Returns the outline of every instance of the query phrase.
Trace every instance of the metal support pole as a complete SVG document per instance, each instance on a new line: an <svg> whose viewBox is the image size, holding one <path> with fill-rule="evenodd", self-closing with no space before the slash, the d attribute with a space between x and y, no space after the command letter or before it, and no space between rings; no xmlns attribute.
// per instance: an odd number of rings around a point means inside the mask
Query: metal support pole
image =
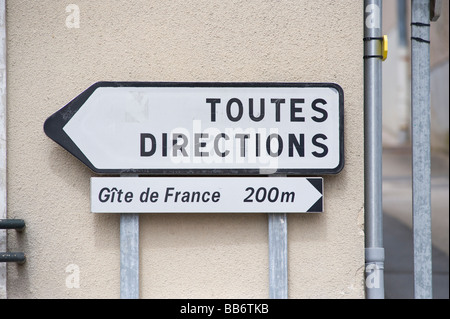
<svg viewBox="0 0 450 319"><path fill-rule="evenodd" d="M288 260L287 241L288 243L287 234L287 213L268 213L268 229L269 251L269 299L288 299ZM284 174L275 174L268 177L281 177L279 176L287 177Z"/></svg>
<svg viewBox="0 0 450 319"><path fill-rule="evenodd" d="M382 200L382 88L381 84L382 76L382 23L382 0L364 0L364 91L365 149L365 241L366 298L371 299L384 299L384 262Z"/></svg>
<svg viewBox="0 0 450 319"><path fill-rule="evenodd" d="M268 213L269 237L269 297L272 299L288 299L288 281L287 258L287 213Z"/></svg>
<svg viewBox="0 0 450 319"><path fill-rule="evenodd" d="M415 299L432 299L432 252L431 229L431 171L430 148L430 0L412 0L411 17L411 53L412 83L411 87L412 117L412 144L413 220L414 244L414 283Z"/></svg>
<svg viewBox="0 0 450 319"><path fill-rule="evenodd" d="M139 299L139 214L130 214L122 213L120 216L120 295L121 299Z"/></svg>
<svg viewBox="0 0 450 319"><path fill-rule="evenodd" d="M120 216L120 295L121 299L139 299L139 219L139 214L129 213L131 214L123 213Z"/></svg>

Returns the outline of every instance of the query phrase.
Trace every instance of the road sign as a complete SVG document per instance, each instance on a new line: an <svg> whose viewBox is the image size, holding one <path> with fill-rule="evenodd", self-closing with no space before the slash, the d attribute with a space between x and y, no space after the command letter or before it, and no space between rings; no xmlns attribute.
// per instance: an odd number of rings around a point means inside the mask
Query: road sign
<svg viewBox="0 0 450 319"><path fill-rule="evenodd" d="M323 178L283 177L243 177L238 180L234 177L91 177L91 211L95 213L296 213L323 212Z"/></svg>
<svg viewBox="0 0 450 319"><path fill-rule="evenodd" d="M343 167L343 91L339 85L331 83L193 83L97 82L45 121L44 130L47 135L79 159L95 172L104 174L119 173L168 174L247 174L251 175L279 173L288 174L337 174Z"/></svg>

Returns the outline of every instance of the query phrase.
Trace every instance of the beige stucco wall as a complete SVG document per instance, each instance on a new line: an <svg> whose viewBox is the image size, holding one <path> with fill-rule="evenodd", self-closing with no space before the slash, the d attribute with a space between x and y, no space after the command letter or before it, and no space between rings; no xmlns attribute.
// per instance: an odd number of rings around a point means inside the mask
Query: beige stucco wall
<svg viewBox="0 0 450 319"><path fill-rule="evenodd" d="M288 215L289 298L364 298L363 169L363 115L362 4L353 0L331 1L192 0L150 1L77 0L72 2L80 7L80 28L67 28L66 23L68 1L41 0L37 1L7 1L8 89L8 217L25 219L28 227L23 234L8 233L8 249L27 253L27 261L24 265L8 264L7 298L119 298L119 215L90 214L89 183L93 173L71 155L44 135L43 126L44 120L97 80L132 81L229 81L336 82L343 88L345 96L345 167L339 175L325 177L325 212L321 214ZM268 298L268 227L266 214L147 214L140 217L141 298ZM80 272L80 288L68 288L66 266L77 264Z"/></svg>

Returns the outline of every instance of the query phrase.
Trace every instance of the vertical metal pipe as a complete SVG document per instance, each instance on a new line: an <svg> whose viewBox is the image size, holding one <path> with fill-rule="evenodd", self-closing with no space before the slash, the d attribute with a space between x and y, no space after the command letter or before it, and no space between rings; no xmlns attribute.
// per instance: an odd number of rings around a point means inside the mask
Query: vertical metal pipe
<svg viewBox="0 0 450 319"><path fill-rule="evenodd" d="M430 0L412 0L411 17L411 64L412 82L411 91L412 113L412 137L413 213L414 251L414 286L415 298L420 299L432 298L432 252L431 229L431 176L430 143Z"/></svg>
<svg viewBox="0 0 450 319"><path fill-rule="evenodd" d="M382 72L382 0L364 0L364 7L364 108L364 112L365 174L365 223L366 295L367 299L384 299L384 264L382 200L382 90L381 82Z"/></svg>

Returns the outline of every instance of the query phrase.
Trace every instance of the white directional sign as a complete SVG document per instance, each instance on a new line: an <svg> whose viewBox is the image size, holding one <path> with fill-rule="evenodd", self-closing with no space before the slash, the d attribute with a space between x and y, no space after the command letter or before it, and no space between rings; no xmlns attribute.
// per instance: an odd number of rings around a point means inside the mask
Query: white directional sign
<svg viewBox="0 0 450 319"><path fill-rule="evenodd" d="M343 168L343 90L336 84L322 83L192 83L100 82L93 85L63 108L47 119L44 128L47 135L69 151L94 171L99 173L196 174L269 174L274 173L299 174L336 174Z"/></svg>
<svg viewBox="0 0 450 319"><path fill-rule="evenodd" d="M237 179L233 177L180 177L92 177L91 182L91 211L95 213L284 213L323 212L323 178L279 177L244 177Z"/></svg>

